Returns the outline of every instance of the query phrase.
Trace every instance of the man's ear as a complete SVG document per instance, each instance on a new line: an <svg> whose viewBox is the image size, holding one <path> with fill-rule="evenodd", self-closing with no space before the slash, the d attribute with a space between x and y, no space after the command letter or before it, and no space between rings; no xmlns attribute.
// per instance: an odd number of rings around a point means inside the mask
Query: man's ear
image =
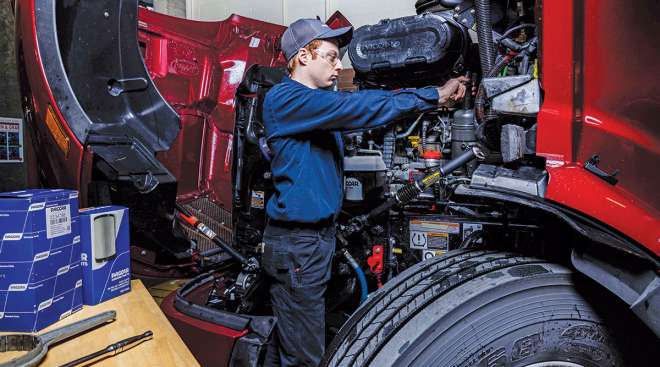
<svg viewBox="0 0 660 367"><path fill-rule="evenodd" d="M298 63L301 65L307 65L312 57L312 56L309 51L305 48L301 48L298 52L295 57L299 58L298 59Z"/></svg>

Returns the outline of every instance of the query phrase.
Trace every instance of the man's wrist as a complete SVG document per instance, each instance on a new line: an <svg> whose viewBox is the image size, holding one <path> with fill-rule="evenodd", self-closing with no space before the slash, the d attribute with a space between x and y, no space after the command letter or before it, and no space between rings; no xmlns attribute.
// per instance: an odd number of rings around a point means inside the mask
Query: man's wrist
<svg viewBox="0 0 660 367"><path fill-rule="evenodd" d="M438 94L438 105L442 105L448 102L449 96L449 95L443 87L439 87L437 88Z"/></svg>

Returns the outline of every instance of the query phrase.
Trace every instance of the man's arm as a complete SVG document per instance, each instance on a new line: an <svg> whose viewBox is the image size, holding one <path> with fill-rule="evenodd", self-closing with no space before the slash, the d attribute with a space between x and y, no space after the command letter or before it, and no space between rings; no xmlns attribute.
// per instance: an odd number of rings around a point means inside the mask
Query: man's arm
<svg viewBox="0 0 660 367"><path fill-rule="evenodd" d="M266 107L271 109L270 113L275 117L276 123L273 130L269 132L270 137L294 135L316 130L354 130L372 128L383 125L405 114L412 112L429 110L437 106L438 92L434 87L415 90L408 90L396 92L379 91L337 92L321 90L309 90L299 89L290 94L274 95L266 102Z"/></svg>
<svg viewBox="0 0 660 367"><path fill-rule="evenodd" d="M352 92L336 92L321 90L311 90L299 89L290 94L286 93L271 95L265 106L270 109L269 113L276 118L273 125L269 127L269 137L286 136L294 135L316 130L339 130L346 131L372 128L384 125L408 113L428 111L435 108L440 104L450 103L453 99L462 98L465 88L459 80L438 88L431 87L416 89L408 89L394 92L375 90Z"/></svg>

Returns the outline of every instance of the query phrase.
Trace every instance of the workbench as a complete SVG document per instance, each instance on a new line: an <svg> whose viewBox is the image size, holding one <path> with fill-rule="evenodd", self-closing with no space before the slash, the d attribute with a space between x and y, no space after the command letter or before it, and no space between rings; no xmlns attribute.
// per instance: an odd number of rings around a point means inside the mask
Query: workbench
<svg viewBox="0 0 660 367"><path fill-rule="evenodd" d="M95 367L164 366L199 366L199 364L166 318L140 280L133 280L131 284L132 290L128 293L95 306L84 306L82 310L42 330L38 334L43 333L62 326L110 310L116 311L117 317L115 321L50 347L47 356L38 367L58 366L99 350L118 341L144 332L149 330L153 331L153 337L126 347L123 352L113 356L109 353L81 366L91 364ZM0 352L0 363L5 362L25 352Z"/></svg>

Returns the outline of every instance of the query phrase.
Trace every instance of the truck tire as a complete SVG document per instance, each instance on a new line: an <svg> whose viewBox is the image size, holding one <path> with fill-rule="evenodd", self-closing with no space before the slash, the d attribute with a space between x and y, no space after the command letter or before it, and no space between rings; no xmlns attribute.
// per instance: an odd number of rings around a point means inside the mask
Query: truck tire
<svg viewBox="0 0 660 367"><path fill-rule="evenodd" d="M419 263L402 273L369 298L351 317L328 348L321 366L535 366L632 366L641 364L623 359L626 339L630 345L645 337L628 327L626 334L614 334L610 328L604 326L603 317L585 297L585 293L602 294L594 289L594 285L581 287L582 280L568 268L539 259L503 252L480 250L459 250ZM618 313L612 299L601 305ZM629 312L622 308L617 318L622 321Z"/></svg>

